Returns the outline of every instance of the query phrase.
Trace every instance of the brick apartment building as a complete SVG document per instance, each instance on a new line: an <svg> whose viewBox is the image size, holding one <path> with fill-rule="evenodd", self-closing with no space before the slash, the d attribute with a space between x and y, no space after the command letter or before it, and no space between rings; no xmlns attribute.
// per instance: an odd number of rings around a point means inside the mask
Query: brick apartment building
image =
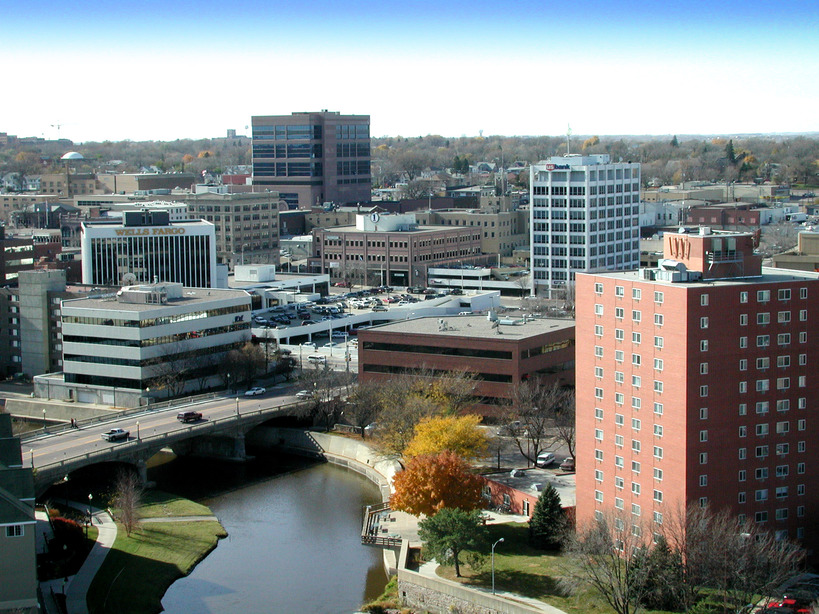
<svg viewBox="0 0 819 614"><path fill-rule="evenodd" d="M754 254L751 233L714 233L704 227L697 234L671 233L664 236L664 256L659 268L631 272L577 275L577 402L577 514L581 523L604 511L621 510L648 531L685 506L708 506L715 510L727 509L733 514L814 548L819 539L813 519L819 511L818 421L813 414L819 404L819 376L815 366L819 337L814 330L819 314L819 282L815 273L762 268L760 257Z"/></svg>

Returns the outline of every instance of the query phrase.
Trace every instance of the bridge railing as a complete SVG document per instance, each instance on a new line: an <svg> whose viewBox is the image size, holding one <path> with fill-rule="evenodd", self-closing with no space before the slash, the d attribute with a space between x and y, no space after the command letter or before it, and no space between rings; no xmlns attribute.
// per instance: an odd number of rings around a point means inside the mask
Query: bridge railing
<svg viewBox="0 0 819 614"><path fill-rule="evenodd" d="M234 398L234 394L228 394L223 391L207 393L158 402L151 402L137 407L125 409L107 414L75 421L77 427L89 426L111 421L115 421L128 416L166 410L175 407L194 405L221 398ZM46 433L50 435L62 433L73 428L70 424L48 426ZM36 430L19 435L21 442L39 438L44 434L42 430Z"/></svg>
<svg viewBox="0 0 819 614"><path fill-rule="evenodd" d="M57 462L36 466L36 481L58 478L66 473L66 469L71 470L87 465L113 453L117 456L127 455L140 449L153 447L161 443L163 447L169 443L186 438L195 431L199 434L204 435L211 431L218 431L228 426L255 418L259 418L278 412L284 412L292 408L303 406L307 401L298 401L285 404L265 407L260 406L256 409L244 409L239 413L219 418L204 420L197 423L180 424L178 429L165 433L141 435L123 442L106 443L104 448L64 458Z"/></svg>

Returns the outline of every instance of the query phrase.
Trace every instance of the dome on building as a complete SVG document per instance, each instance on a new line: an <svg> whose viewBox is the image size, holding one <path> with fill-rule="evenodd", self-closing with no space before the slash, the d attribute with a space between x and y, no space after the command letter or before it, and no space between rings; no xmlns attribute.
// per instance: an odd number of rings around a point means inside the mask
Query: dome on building
<svg viewBox="0 0 819 614"><path fill-rule="evenodd" d="M84 156L78 152L70 151L72 152L68 152L61 157L62 160L84 160Z"/></svg>

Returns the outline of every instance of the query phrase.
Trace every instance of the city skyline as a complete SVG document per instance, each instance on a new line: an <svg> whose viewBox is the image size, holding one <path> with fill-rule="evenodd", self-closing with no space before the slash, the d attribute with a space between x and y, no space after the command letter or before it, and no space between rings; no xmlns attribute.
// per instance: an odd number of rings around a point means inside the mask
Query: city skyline
<svg viewBox="0 0 819 614"><path fill-rule="evenodd" d="M692 0L671 6L640 1L618 4L597 0L579 5L523 1L504 9L484 1L467 3L421 1L409 4L364 0L340 6L325 0L309 0L300 4L250 2L234 8L215 3L162 4L156 1L110 5L95 1L63 6L50 0L14 1L6 15L0 56L20 79L10 78L0 130L20 136L64 137L79 142L97 140L165 140L221 137L229 127L248 135L251 116L325 110L372 116L372 136L559 135L570 125L577 134L619 135L819 132L819 120L808 111L819 97L819 48L808 43L819 20L815 4L797 1L773 5L759 1L718 4Z"/></svg>

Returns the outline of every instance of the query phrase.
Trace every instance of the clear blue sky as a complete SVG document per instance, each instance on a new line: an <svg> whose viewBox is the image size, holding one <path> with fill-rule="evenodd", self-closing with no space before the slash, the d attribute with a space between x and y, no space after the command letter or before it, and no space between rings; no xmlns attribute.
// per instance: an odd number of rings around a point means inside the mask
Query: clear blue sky
<svg viewBox="0 0 819 614"><path fill-rule="evenodd" d="M0 132L55 139L59 122L61 136L75 140L166 140L223 136L228 127L244 134L252 116L324 109L370 115L373 136L562 134L570 123L575 134L667 134L819 131L819 5L819 1L692 1L668 2L589 0L494 2L362 0L347 2L307 0L227 2L91 1L11 0L0 23L0 61L4 67L4 92L0 106Z"/></svg>

